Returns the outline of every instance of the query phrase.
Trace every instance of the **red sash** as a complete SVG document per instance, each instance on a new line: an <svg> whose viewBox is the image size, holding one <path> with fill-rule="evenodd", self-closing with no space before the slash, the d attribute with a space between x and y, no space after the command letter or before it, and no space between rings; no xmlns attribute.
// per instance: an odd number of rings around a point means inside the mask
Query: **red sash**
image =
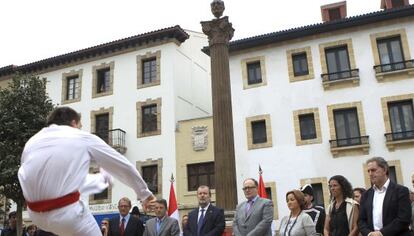
<svg viewBox="0 0 414 236"><path fill-rule="evenodd" d="M55 199L51 199L34 202L30 202L26 201L28 208L29 208L33 211L38 212L45 212L61 208L76 202L79 200L80 196L79 190L75 192L71 193L61 197Z"/></svg>

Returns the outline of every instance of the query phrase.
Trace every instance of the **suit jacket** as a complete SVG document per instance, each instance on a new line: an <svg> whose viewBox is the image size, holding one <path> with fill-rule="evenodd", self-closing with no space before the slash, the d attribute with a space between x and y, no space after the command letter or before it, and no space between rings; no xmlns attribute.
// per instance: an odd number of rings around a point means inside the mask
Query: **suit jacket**
<svg viewBox="0 0 414 236"><path fill-rule="evenodd" d="M130 216L129 220L126 227L125 228L124 235L127 236L142 236L144 231L144 227L142 221L132 216ZM120 224L120 217L118 214L118 216L111 218L109 222L109 227L108 236L120 236L119 226Z"/></svg>
<svg viewBox="0 0 414 236"><path fill-rule="evenodd" d="M191 211L188 216L188 222L184 230L183 236L221 236L224 230L225 226L224 210L220 208L213 206L211 202L205 213L203 224L201 230L200 235L197 235L199 207Z"/></svg>
<svg viewBox="0 0 414 236"><path fill-rule="evenodd" d="M409 230L409 226L411 217L409 193L408 188L394 183L390 182L385 194L383 205L383 212L382 216L383 222L383 228L380 230L383 236L410 235ZM365 236L374 231L372 211L373 211L373 206L374 190L372 187L363 194L360 205L360 213L358 223L359 231Z"/></svg>
<svg viewBox="0 0 414 236"><path fill-rule="evenodd" d="M250 211L246 214L246 201L241 203L236 207L236 211L234 220L233 225L233 232L235 236L272 236L271 226L273 219L273 203L268 199L258 197L254 203L251 207Z"/></svg>
<svg viewBox="0 0 414 236"><path fill-rule="evenodd" d="M161 226L159 234L157 234L156 229L156 219L158 218L153 218L147 221L146 224L145 229L144 236L178 236L180 235L180 231L179 224L177 220L168 216L166 216Z"/></svg>

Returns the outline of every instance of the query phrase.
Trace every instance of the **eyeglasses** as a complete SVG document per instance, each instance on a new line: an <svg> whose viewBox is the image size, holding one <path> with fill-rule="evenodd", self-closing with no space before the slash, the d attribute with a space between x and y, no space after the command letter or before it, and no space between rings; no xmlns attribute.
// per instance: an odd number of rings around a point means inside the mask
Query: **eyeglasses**
<svg viewBox="0 0 414 236"><path fill-rule="evenodd" d="M243 187L242 190L244 191L252 189L255 189L257 187L255 186L245 186L247 187Z"/></svg>

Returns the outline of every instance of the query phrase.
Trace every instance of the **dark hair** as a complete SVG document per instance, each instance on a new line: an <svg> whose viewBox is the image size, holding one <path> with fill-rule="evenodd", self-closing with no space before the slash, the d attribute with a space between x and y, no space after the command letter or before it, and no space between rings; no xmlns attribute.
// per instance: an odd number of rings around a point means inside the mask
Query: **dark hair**
<svg viewBox="0 0 414 236"><path fill-rule="evenodd" d="M26 230L35 229L36 231L37 227L37 226L33 224L29 225L26 229Z"/></svg>
<svg viewBox="0 0 414 236"><path fill-rule="evenodd" d="M354 188L353 191L353 192L357 191L362 195L366 190L367 189L360 187L356 187L358 188Z"/></svg>
<svg viewBox="0 0 414 236"><path fill-rule="evenodd" d="M81 117L79 113L78 113L73 109L69 107L59 107L55 109L48 116L46 125L48 126L52 124L61 125L66 125L70 126L72 121L73 121L74 119L77 124L79 122Z"/></svg>
<svg viewBox="0 0 414 236"><path fill-rule="evenodd" d="M334 180L338 182L338 183L341 187L342 193L345 201L345 198L353 198L353 191L351 183L343 176L341 175L334 175L336 176L332 176L329 180L328 183L332 180ZM333 198L332 195L331 197Z"/></svg>
<svg viewBox="0 0 414 236"><path fill-rule="evenodd" d="M288 196L289 194L293 194L294 197L299 204L301 210L303 210L305 207L305 203L304 194L299 190L291 190L286 193L286 201L288 200Z"/></svg>
<svg viewBox="0 0 414 236"><path fill-rule="evenodd" d="M256 179L252 178L248 178L244 180L243 183L243 184L248 180L250 180L254 182L256 188L257 186L258 188L258 183Z"/></svg>
<svg viewBox="0 0 414 236"><path fill-rule="evenodd" d="M154 202L161 204L165 206L165 209L167 209L167 201L164 199L158 199Z"/></svg>
<svg viewBox="0 0 414 236"><path fill-rule="evenodd" d="M13 211L9 213L9 216L8 214L9 219L13 217L16 217L16 211Z"/></svg>
<svg viewBox="0 0 414 236"><path fill-rule="evenodd" d="M198 194L198 189L203 188L208 188L208 191L210 197L211 195L211 191L209 187L210 186L205 185L201 185L197 188L197 192Z"/></svg>
<svg viewBox="0 0 414 236"><path fill-rule="evenodd" d="M136 206L134 206L131 212L132 215L136 215L140 216L141 214L138 207Z"/></svg>
<svg viewBox="0 0 414 236"><path fill-rule="evenodd" d="M378 166L385 170L386 172L387 177L389 174L389 167L387 161L382 157L373 157L369 159L366 162L366 164L373 162L376 162Z"/></svg>

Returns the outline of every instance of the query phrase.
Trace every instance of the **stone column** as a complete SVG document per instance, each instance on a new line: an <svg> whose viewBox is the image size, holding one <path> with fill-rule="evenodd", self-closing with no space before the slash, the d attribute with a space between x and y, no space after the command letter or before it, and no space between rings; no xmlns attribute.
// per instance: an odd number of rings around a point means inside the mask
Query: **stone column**
<svg viewBox="0 0 414 236"><path fill-rule="evenodd" d="M234 30L228 20L228 17L221 17L224 10L224 3L220 0L214 0L211 4L212 11L216 18L210 21L201 22L203 32L208 36L209 42L209 49L211 61L211 74L212 94L213 116L214 140L215 179L216 201L218 206L228 210L234 210L237 202L237 193L234 146L233 124L232 111L229 65L229 56L228 47L229 41L233 36Z"/></svg>

